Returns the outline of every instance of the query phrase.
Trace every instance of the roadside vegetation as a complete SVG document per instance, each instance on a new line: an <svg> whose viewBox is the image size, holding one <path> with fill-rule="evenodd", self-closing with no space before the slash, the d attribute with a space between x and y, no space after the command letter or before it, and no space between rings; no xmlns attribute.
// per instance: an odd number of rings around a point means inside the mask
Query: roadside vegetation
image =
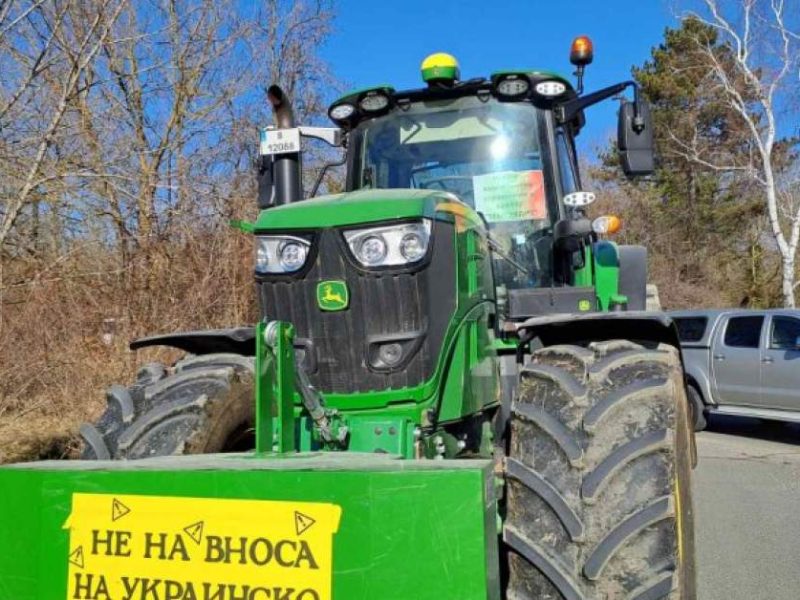
<svg viewBox="0 0 800 600"><path fill-rule="evenodd" d="M620 214L624 224L618 240L645 245L649 248L651 280L657 284L664 308L795 306L798 289L797 246L800 239L800 132L798 128L800 80L800 15L792 3L773 0L704 0L705 11L687 14L679 28L669 29L646 63L633 69L633 76L651 103L656 135L657 171L651 181L628 183L618 173L613 147L603 154L603 165L591 170L595 185L602 191L598 211Z"/></svg>
<svg viewBox="0 0 800 600"><path fill-rule="evenodd" d="M114 382L129 381L147 360L172 358L168 351L147 350L134 355L126 349L129 339L152 333L243 324L255 319L249 240L229 228L228 221L254 216L252 165L258 128L271 120L265 93L269 83L278 80L293 100L299 121L316 122L338 84L318 53L333 26L333 7L325 0L266 0L244 6L232 0L85 0L0 0L0 461L75 455L74 433L81 422L94 419L105 405L102 390ZM798 156L800 25L781 0L706 0L704 11L685 19L656 43L649 61L632 70L653 106L660 169L651 181L633 184L623 180L614 166L612 146L587 171L601 198L597 212L614 212L624 219L619 241L650 247L652 281L658 285L664 307L794 305L799 271L795 260L800 232L800 163ZM317 163L311 162L306 182L313 182Z"/></svg>
<svg viewBox="0 0 800 600"><path fill-rule="evenodd" d="M271 81L280 81L295 100L299 120L324 114L323 96L338 86L316 53L330 32L334 13L326 1L240 3L215 0L90 0L82 2L55 0L12 0L0 3L0 461L74 454L74 433L81 422L95 417L105 404L102 391L114 381L130 381L141 361L157 357L156 350L134 355L127 351L128 340L153 332L226 326L252 322L255 315L251 273L252 250L247 238L228 227L229 220L254 216L252 165L259 127L271 121L265 90Z"/></svg>

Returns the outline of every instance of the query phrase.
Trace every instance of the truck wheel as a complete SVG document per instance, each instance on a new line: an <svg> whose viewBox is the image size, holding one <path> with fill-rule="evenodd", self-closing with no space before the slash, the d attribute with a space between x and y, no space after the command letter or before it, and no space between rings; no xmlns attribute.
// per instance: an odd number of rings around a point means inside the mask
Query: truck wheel
<svg viewBox="0 0 800 600"><path fill-rule="evenodd" d="M705 414L705 406L700 393L693 384L688 384L686 390L687 396L689 401L691 421L696 432L705 430L707 426L707 420Z"/></svg>
<svg viewBox="0 0 800 600"><path fill-rule="evenodd" d="M253 447L254 400L253 383L254 359L229 353L185 357L169 369L159 363L148 364L139 371L136 382L130 388L115 384L106 392L107 408L96 423L82 425L79 431L85 443L82 459L129 459L178 454L196 454L246 450Z"/></svg>
<svg viewBox="0 0 800 600"><path fill-rule="evenodd" d="M690 428L682 371L676 349L664 345L653 351L628 341L592 343L588 347L556 346L536 350L523 370L511 416L509 448L505 472L507 484L506 511L503 533L505 545L506 599L546 599L695 600L693 510L690 484L692 432Z"/></svg>

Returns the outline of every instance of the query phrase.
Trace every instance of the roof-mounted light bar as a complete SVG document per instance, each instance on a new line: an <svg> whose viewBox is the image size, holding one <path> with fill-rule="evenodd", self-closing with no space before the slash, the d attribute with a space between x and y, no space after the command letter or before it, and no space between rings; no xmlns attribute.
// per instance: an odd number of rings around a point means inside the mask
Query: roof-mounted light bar
<svg viewBox="0 0 800 600"><path fill-rule="evenodd" d="M338 126L344 129L349 129L362 115L376 116L389 110L393 103L394 88L385 85L378 87L355 91L348 94L334 103L329 109L328 114L332 121Z"/></svg>

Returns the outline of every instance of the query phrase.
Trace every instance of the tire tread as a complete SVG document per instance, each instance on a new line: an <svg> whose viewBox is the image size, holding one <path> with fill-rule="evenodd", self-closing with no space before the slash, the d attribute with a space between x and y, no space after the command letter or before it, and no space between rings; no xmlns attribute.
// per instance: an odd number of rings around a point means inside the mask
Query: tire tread
<svg viewBox="0 0 800 600"><path fill-rule="evenodd" d="M169 368L159 363L148 363L139 370L135 383L128 387L117 384L111 386L106 392L107 408L95 424L84 423L79 430L85 443L82 458L87 459L124 459L219 450L224 430L244 427L254 419L254 403L252 399L253 358L230 354L211 354L185 357Z"/></svg>
<svg viewBox="0 0 800 600"><path fill-rule="evenodd" d="M673 482L680 474L682 487L689 486L686 462L687 408L677 351L667 345L648 350L633 342L624 340L589 344L587 348L556 346L534 351L528 364L521 370L519 387L512 407L508 455L505 462L508 487L503 535L508 553L507 598L557 598L653 600L664 597L694 600L693 565L684 567L679 558L678 518L688 530L683 547L693 560L693 535L691 531L691 496L685 513L677 514ZM681 585L680 596L672 596L677 582Z"/></svg>

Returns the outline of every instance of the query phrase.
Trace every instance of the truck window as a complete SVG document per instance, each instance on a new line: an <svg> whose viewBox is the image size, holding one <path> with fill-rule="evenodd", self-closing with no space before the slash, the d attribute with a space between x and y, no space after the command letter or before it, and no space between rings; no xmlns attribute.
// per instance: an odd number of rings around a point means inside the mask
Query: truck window
<svg viewBox="0 0 800 600"><path fill-rule="evenodd" d="M734 317L729 320L724 339L724 344L729 347L759 348L760 336L764 318L763 316L746 316L744 317Z"/></svg>
<svg viewBox="0 0 800 600"><path fill-rule="evenodd" d="M770 349L793 350L798 349L798 339L800 339L800 320L794 318L781 316L775 316L772 320L772 329L770 337Z"/></svg>
<svg viewBox="0 0 800 600"><path fill-rule="evenodd" d="M685 342L698 342L703 338L708 321L707 317L685 317L681 318L675 318L674 320L677 327L680 341Z"/></svg>

